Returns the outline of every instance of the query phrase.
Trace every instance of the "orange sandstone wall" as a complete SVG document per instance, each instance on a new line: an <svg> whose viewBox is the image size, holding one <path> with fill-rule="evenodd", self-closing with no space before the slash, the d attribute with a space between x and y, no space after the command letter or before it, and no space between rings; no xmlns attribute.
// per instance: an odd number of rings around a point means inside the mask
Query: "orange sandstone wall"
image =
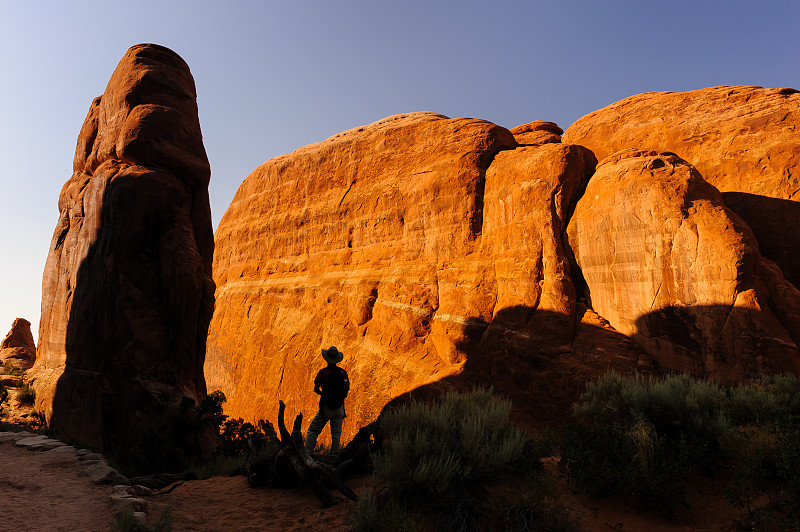
<svg viewBox="0 0 800 532"><path fill-rule="evenodd" d="M794 89L741 86L723 86L685 92L654 92L635 95L584 116L568 128L564 135L564 142L583 145L592 150L599 161L623 148L673 152L696 167L702 177L722 193L724 203L746 222L754 232L762 255L778 264L788 281L800 288L800 254L796 251L800 238L800 98L800 92Z"/></svg>
<svg viewBox="0 0 800 532"><path fill-rule="evenodd" d="M389 400L413 389L467 371L509 390L517 388L515 371L531 369L518 359L540 360L539 371L553 372L554 342L570 352L579 318L568 262L561 239L567 215L594 167L594 158L586 149L558 144L558 135L547 131L541 144L520 147L510 131L485 121L466 118L451 119L430 112L394 116L302 148L264 163L244 181L217 229L214 265L217 305L210 329L205 369L209 390L220 389L228 396L227 414L252 420L264 417L274 421L278 399L286 400L290 415L299 410L311 417L318 401L312 390L313 376L323 364L319 350L334 344L346 353L343 363L353 381L345 433L374 418Z"/></svg>
<svg viewBox="0 0 800 532"><path fill-rule="evenodd" d="M209 334L205 371L209 389L221 389L228 396L228 415L275 421L278 399L287 401L290 416L301 410L308 418L317 410L312 379L323 363L319 350L334 344L342 350L353 382L344 437L376 417L387 402L409 392L422 395L451 387L490 386L513 400L515 420L527 425L555 419L582 392L585 382L612 368L620 372L676 370L733 381L765 371L800 371L800 293L793 284L800 272L794 251L800 234L798 144L795 127L797 91L738 87L678 93L651 93L633 97L582 118L564 133L552 122L536 121L508 130L485 121L423 113L393 116L261 164L242 184L215 235L214 275L217 303Z"/></svg>

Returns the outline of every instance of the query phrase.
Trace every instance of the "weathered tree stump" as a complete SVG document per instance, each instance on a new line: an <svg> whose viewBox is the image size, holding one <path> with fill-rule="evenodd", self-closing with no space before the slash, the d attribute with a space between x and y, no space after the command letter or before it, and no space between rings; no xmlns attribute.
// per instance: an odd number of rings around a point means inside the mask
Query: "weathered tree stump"
<svg viewBox="0 0 800 532"><path fill-rule="evenodd" d="M356 494L344 484L342 479L352 472L369 472L371 468L369 455L371 448L371 438L377 430L377 423L373 423L361 429L353 440L341 452L328 454L324 460L310 455L305 447L304 437L301 428L303 416L298 414L294 422L291 434L287 430L284 419L285 411L285 403L281 400L279 404L278 426L280 434L276 450L264 457L252 461L248 460L246 467L248 481L252 487L267 485L273 487L294 487L307 483L325 508L336 503L336 499L331 495L330 489L335 489L351 500L357 500Z"/></svg>

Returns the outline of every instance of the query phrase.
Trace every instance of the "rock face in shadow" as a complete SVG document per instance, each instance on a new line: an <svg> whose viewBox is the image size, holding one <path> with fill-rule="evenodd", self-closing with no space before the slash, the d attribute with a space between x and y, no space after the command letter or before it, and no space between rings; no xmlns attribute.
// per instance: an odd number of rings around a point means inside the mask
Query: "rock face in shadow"
<svg viewBox="0 0 800 532"><path fill-rule="evenodd" d="M72 174L58 197L60 217L51 244L43 279L43 297L37 362L34 368L37 408L46 415L51 428L63 438L99 448L124 449L142 428L158 430L168 427L180 410L206 395L203 368L206 336L214 305L211 266L214 247L208 193L210 169L203 145L198 117L194 82L187 64L174 52L158 45L144 44L131 47L117 66L103 95L93 100L78 139Z"/></svg>
<svg viewBox="0 0 800 532"><path fill-rule="evenodd" d="M0 367L9 360L12 365L25 369L32 367L36 359L36 349L31 330L31 326L30 322L22 318L16 318L13 323L11 329L7 334L0 344Z"/></svg>
<svg viewBox="0 0 800 532"><path fill-rule="evenodd" d="M633 338L663 368L733 382L764 372L787 371L800 372L800 291L785 280L779 268L759 254L758 245L748 226L724 204L720 192L703 179L695 168L673 153L626 150L602 160L577 206L568 228L569 241L590 293L592 308L609 321L615 329Z"/></svg>
<svg viewBox="0 0 800 532"><path fill-rule="evenodd" d="M411 390L468 371L497 383L500 390L518 385L514 367L519 357L536 358L538 371L560 384L551 360L562 348L570 351L579 321L569 263L561 237L566 220L596 163L588 149L556 143L520 147L508 130L482 120L419 113L393 116L266 162L244 181L217 229L214 265L217 305L210 329L206 367L209 389L221 389L228 396L227 414L248 419L273 418L278 399L285 400L290 410L302 410L309 420L318 403L312 391L314 374L324 365L319 350L334 344L346 354L342 363L352 380L345 434L375 417L389 400ZM520 404L520 409L529 412L539 406ZM470 357L483 349L486 356Z"/></svg>
<svg viewBox="0 0 800 532"><path fill-rule="evenodd" d="M737 86L733 87L715 87L681 93L655 92L632 96L583 117L570 126L564 134L564 142L583 145L592 150L600 160L624 148L674 152L697 168L702 177L722 192L725 203L751 227L758 241L761 253L776 263L791 283L800 288L800 255L796 252L800 238L800 97L798 90Z"/></svg>

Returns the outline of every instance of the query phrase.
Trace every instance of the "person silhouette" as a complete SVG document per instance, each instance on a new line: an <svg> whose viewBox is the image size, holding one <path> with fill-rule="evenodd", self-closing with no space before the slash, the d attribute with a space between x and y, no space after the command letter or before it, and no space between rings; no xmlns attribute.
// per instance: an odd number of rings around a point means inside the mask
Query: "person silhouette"
<svg viewBox="0 0 800 532"><path fill-rule="evenodd" d="M346 415L344 407L344 400L349 393L350 385L348 374L344 369L337 366L343 359L345 355L334 346L327 349L322 349L322 357L327 362L327 366L319 371L314 379L314 392L320 396L319 409L309 425L306 441L306 449L311 451L315 448L317 439L319 435L329 421L332 441L331 446L331 452L339 449L343 420Z"/></svg>

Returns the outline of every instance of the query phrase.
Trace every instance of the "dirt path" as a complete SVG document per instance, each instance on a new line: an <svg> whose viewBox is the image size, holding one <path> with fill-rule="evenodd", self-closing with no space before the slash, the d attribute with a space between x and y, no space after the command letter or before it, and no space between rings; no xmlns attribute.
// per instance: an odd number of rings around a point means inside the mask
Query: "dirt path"
<svg viewBox="0 0 800 532"><path fill-rule="evenodd" d="M94 485L84 473L74 456L50 452L35 452L13 446L13 442L0 443L0 531L51 531L64 532L87 531L109 531L114 513L110 503L111 487Z"/></svg>
<svg viewBox="0 0 800 532"><path fill-rule="evenodd" d="M206 480L185 482L169 493L148 497L148 523L153 525L168 506L173 510L173 531L288 531L323 530L333 532L343 532L351 528L354 503L343 498L333 508L323 509L309 488L288 489L250 488L245 478L239 477L214 477ZM36 452L13 446L13 442L1 442L0 450L0 531L109 531L114 517L111 501L111 486L93 485L73 455L55 452ZM616 498L599 499L574 491L560 478L558 482L567 504L581 520L583 530L678 532L697 530L728 532L734 530L733 521L739 512L723 499L724 487L720 481L702 480L693 484L687 492L688 507L680 508L671 519L651 512L640 512ZM369 476L348 480L348 485L354 489L368 485ZM546 469L558 479L553 459L546 459Z"/></svg>

